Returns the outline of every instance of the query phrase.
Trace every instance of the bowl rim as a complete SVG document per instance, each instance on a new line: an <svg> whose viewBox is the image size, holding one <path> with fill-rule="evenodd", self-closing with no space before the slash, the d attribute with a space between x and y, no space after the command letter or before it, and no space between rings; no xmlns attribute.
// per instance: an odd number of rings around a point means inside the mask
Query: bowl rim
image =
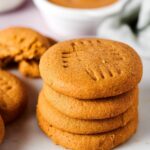
<svg viewBox="0 0 150 150"><path fill-rule="evenodd" d="M15 9L21 5L26 1L24 0L10 0L12 1L6 0L5 1L3 0L4 1L0 0L0 13L4 13L12 10Z"/></svg>
<svg viewBox="0 0 150 150"><path fill-rule="evenodd" d="M77 19L81 18L83 19L83 17L91 18L95 18L99 17L110 14L109 15L119 12L121 10L125 3L126 3L130 0L119 0L113 4L111 5L109 5L104 7L88 9L77 8L73 8L61 6L53 3L47 0L33 0L35 4L41 11L45 11L48 10L52 12L50 13L54 13L58 15L57 16L61 15L59 16L65 15L69 17L67 18L79 18ZM84 18L85 19L87 18Z"/></svg>

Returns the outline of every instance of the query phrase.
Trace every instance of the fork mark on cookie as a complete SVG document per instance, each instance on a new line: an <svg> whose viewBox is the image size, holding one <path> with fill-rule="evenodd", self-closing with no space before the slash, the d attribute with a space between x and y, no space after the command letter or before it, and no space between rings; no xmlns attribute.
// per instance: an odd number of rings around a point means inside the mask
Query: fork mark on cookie
<svg viewBox="0 0 150 150"><path fill-rule="evenodd" d="M109 66L105 66L106 69L110 77L113 77L114 75Z"/></svg>
<svg viewBox="0 0 150 150"><path fill-rule="evenodd" d="M88 75L89 75L92 80L97 81L98 80L94 73L91 69L87 68L85 70Z"/></svg>
<svg viewBox="0 0 150 150"><path fill-rule="evenodd" d="M99 40L95 41L99 44L101 44L101 41Z"/></svg>
<svg viewBox="0 0 150 150"><path fill-rule="evenodd" d="M7 91L12 89L12 85L8 82L10 81L5 80L4 78L0 77L0 82L1 90L4 90L6 94L6 92L9 92Z"/></svg>
<svg viewBox="0 0 150 150"><path fill-rule="evenodd" d="M95 81L99 81L101 79L105 79L105 77L103 72L99 67L99 71L94 70L96 71L93 70L95 69L91 69L89 66L89 68L85 68L86 73L90 76L90 78L94 80Z"/></svg>
<svg viewBox="0 0 150 150"><path fill-rule="evenodd" d="M101 79L105 79L105 77L103 72L99 67L99 72Z"/></svg>
<svg viewBox="0 0 150 150"><path fill-rule="evenodd" d="M123 61L124 59L123 55L122 57L121 54L119 52L114 49L112 49L111 54L113 57L114 55L114 61L117 61L115 60L119 61Z"/></svg>
<svg viewBox="0 0 150 150"><path fill-rule="evenodd" d="M9 94L10 90L13 88L11 84L6 80L4 78L0 77L0 84L1 88L0 89L0 93L5 93L5 97L6 95L10 100L11 98ZM1 94L2 98L1 96L1 100L0 104L3 109L6 109L7 105L5 101L3 99L3 94Z"/></svg>
<svg viewBox="0 0 150 150"><path fill-rule="evenodd" d="M85 64L82 63L82 59L80 57L78 53L79 52L76 47L76 44L75 43L71 43L73 50L74 53L75 51L76 57L77 59L80 64L87 74L89 76L90 76L91 79L95 81L97 81L101 79L99 78L104 79L105 79L105 77L103 73L99 67L99 71L95 71L90 67L87 68L85 65Z"/></svg>
<svg viewBox="0 0 150 150"><path fill-rule="evenodd" d="M62 57L61 55L62 61L62 65L64 68L68 68L69 66L68 58L70 58L71 52L69 51L64 51L61 53Z"/></svg>
<svg viewBox="0 0 150 150"><path fill-rule="evenodd" d="M120 75L122 73L121 69L116 66L114 66L115 69L118 75Z"/></svg>
<svg viewBox="0 0 150 150"><path fill-rule="evenodd" d="M28 49L31 49L33 46L34 45L38 42L38 39L36 38L28 45Z"/></svg>
<svg viewBox="0 0 150 150"><path fill-rule="evenodd" d="M105 79L105 74L109 77L113 77L116 75L114 74L119 75L120 75L122 71L121 70L118 66L117 68L117 64L115 64L116 60L117 62L119 61L123 61L124 59L124 58L119 52L112 48L111 52L110 50L110 55L112 55L114 59L114 63L110 66L108 65L109 59L107 61L107 58L103 58L102 56L102 59L100 55L100 57L101 63L102 61L102 66L98 67L97 69L95 68L96 66L93 68L91 65L87 67L86 65L85 67L84 60L83 61L82 57L80 57L80 53L78 52L83 51L87 49L82 48L78 48L78 46L86 46L84 45L89 46L87 45L91 46L92 44L92 46L96 43L93 43L93 42L89 40L87 40L83 41L85 40L78 42L73 42L71 43L72 49L73 51L69 53L75 53L75 55L78 61L87 74L91 79L95 81L99 81L101 79ZM99 44L101 44L101 41L99 40L95 41ZM68 57L67 55L62 57L64 57L64 58ZM99 57L99 56L95 56L95 57ZM64 63L66 63L65 60Z"/></svg>

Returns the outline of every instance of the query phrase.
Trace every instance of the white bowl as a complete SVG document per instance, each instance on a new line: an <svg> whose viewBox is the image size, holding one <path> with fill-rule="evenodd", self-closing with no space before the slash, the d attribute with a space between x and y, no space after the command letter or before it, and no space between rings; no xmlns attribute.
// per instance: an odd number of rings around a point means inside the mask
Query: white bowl
<svg viewBox="0 0 150 150"><path fill-rule="evenodd" d="M22 4L25 0L0 0L0 13L4 12L9 11L16 8Z"/></svg>
<svg viewBox="0 0 150 150"><path fill-rule="evenodd" d="M106 17L116 13L120 11L127 0L120 0L117 2L109 6L100 8L92 9L83 9L69 8L56 5L46 0L33 0L35 4L40 11L46 22L51 29L60 35L70 35L75 37L79 36L94 35L97 33L97 30L102 20Z"/></svg>

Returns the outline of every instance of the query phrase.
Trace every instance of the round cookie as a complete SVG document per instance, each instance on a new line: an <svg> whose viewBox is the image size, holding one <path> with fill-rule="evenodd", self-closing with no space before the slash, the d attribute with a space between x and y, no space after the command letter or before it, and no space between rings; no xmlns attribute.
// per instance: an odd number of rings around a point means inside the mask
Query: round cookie
<svg viewBox="0 0 150 150"><path fill-rule="evenodd" d="M57 128L67 132L78 134L94 134L111 131L127 125L131 120L133 120L138 111L137 110L137 98L134 102L133 106L132 106L124 113L116 117L107 119L99 120L87 120L75 119L68 117L65 115L61 113L51 106L47 99L45 97L42 91L39 96L38 102L37 109L46 121L50 124Z"/></svg>
<svg viewBox="0 0 150 150"><path fill-rule="evenodd" d="M40 127L45 133L47 135L53 140L56 144L64 146L66 148L76 150L98 150L108 150L113 148L123 143L129 139L136 131L138 123L138 120L136 115L134 119L134 120L128 123L125 127L117 129L113 131L104 133L103 134L87 135L72 134L67 132L62 131L56 128L55 128L45 120L44 120L43 116L39 113L37 114L38 122Z"/></svg>
<svg viewBox="0 0 150 150"><path fill-rule="evenodd" d="M0 145L2 143L4 136L5 132L5 128L3 120L1 116L0 117Z"/></svg>
<svg viewBox="0 0 150 150"><path fill-rule="evenodd" d="M58 43L51 47L42 57L40 61L40 72L42 77L44 81L48 84L55 90L58 92L68 96L73 97L80 99L92 99L108 97L115 96L126 92L131 90L138 84L141 79L142 75L142 64L140 59L136 52L132 48L125 44L119 42L108 40L98 39L92 38L94 39L84 39L72 40Z"/></svg>
<svg viewBox="0 0 150 150"><path fill-rule="evenodd" d="M23 27L11 27L0 31L0 48L1 46L0 54L0 58L6 58L6 59L10 57L14 59L16 61L20 61L25 59L29 60L34 58L39 59L44 52L49 48L50 44L49 40L45 37L36 31L32 29Z"/></svg>
<svg viewBox="0 0 150 150"><path fill-rule="evenodd" d="M12 27L0 31L0 67L2 68L9 67L10 64L14 62L18 64L19 62L19 69L22 74L32 77L40 77L39 69L38 66L40 58L47 49L51 46L57 42L48 37L46 37L34 30L29 28L21 27Z"/></svg>
<svg viewBox="0 0 150 150"><path fill-rule="evenodd" d="M111 97L107 98L92 100L80 100L70 97L63 95L55 91L51 88L48 85L44 84L43 91L44 94L51 105L62 113L68 116L73 118L84 119L102 119L111 118L116 116L124 112L130 107L132 106L133 102L133 101L138 99L138 89L137 87L132 90L131 91L115 97Z"/></svg>
<svg viewBox="0 0 150 150"><path fill-rule="evenodd" d="M31 61L21 61L19 64L19 70L23 75L31 77L36 78L40 77L39 66L39 62L34 60L29 60Z"/></svg>
<svg viewBox="0 0 150 150"><path fill-rule="evenodd" d="M0 70L0 104L0 114L2 115L2 119L3 117L5 123L8 123L12 121L19 115L20 115L26 105L27 101L27 97L25 87L23 83L15 76L12 74L5 71Z"/></svg>

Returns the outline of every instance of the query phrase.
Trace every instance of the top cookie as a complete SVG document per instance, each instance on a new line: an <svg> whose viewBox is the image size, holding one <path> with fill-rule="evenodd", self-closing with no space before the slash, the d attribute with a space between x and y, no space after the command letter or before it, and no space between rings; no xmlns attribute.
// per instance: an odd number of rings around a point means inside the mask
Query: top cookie
<svg viewBox="0 0 150 150"><path fill-rule="evenodd" d="M40 63L40 71L41 75L45 82L51 86L56 91L66 95L80 99L93 99L114 96L121 94L130 90L136 86L141 79L142 73L142 64L140 59L136 52L132 48L125 44L118 42L109 40L99 39L94 38L92 39L81 39L68 41L57 44L50 48L42 57Z"/></svg>
<svg viewBox="0 0 150 150"><path fill-rule="evenodd" d="M12 27L0 31L0 57L1 65L5 65L5 61L6 63L12 59L17 62L22 60L25 59L29 60L34 59L39 59L42 54L48 49L51 44L49 40L50 39L48 39L39 33L32 29L23 27Z"/></svg>

